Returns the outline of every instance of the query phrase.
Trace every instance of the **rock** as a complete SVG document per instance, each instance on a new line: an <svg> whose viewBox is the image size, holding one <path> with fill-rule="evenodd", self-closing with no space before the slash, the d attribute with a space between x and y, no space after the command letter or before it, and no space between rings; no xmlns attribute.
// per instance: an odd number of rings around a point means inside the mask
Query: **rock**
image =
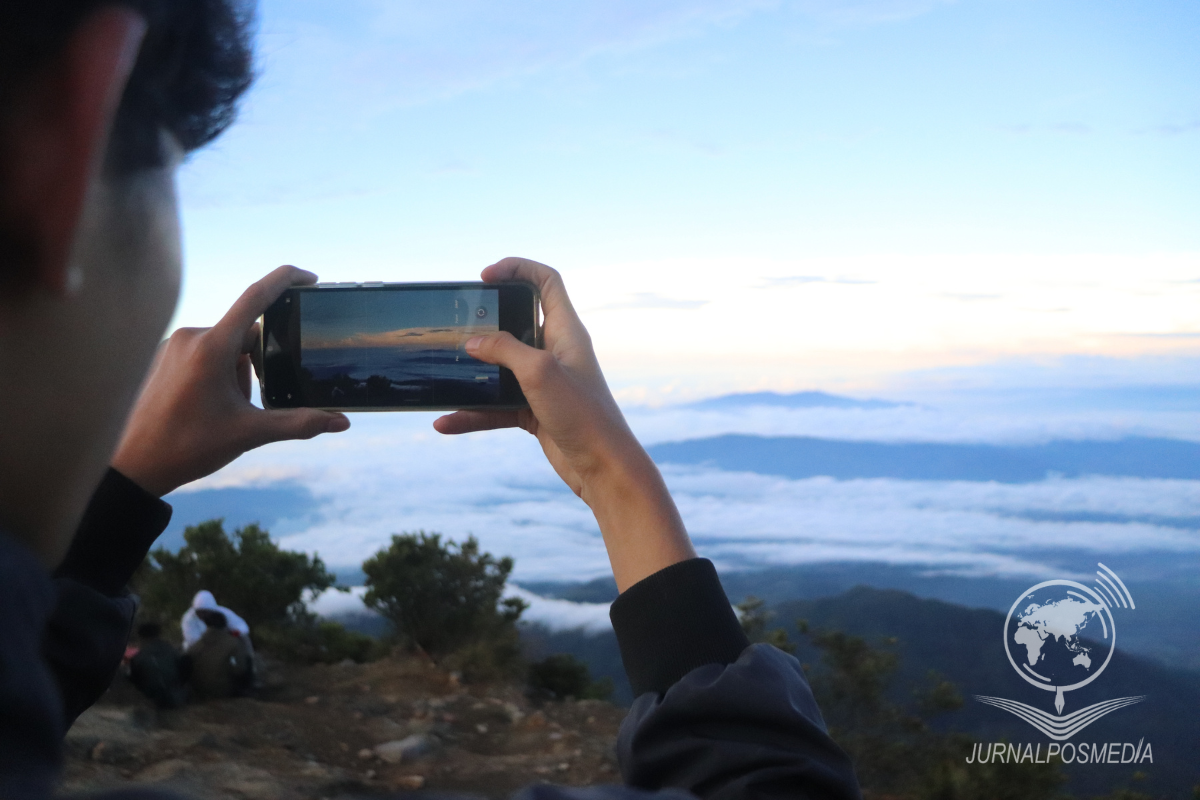
<svg viewBox="0 0 1200 800"><path fill-rule="evenodd" d="M193 771L194 765L187 760L175 758L162 761L151 765L137 773L133 778L139 783L156 783L170 780L183 773Z"/></svg>
<svg viewBox="0 0 1200 800"><path fill-rule="evenodd" d="M418 790L424 787L425 781L424 775L407 775L397 778L393 783L396 788L411 790Z"/></svg>
<svg viewBox="0 0 1200 800"><path fill-rule="evenodd" d="M371 741L378 743L393 741L404 737L414 732L408 726L400 724L386 717L378 717L369 721L366 725L362 726L365 733L369 736Z"/></svg>
<svg viewBox="0 0 1200 800"><path fill-rule="evenodd" d="M305 698L304 702L309 705L313 705L317 704L320 700L320 696L310 696Z"/></svg>
<svg viewBox="0 0 1200 800"><path fill-rule="evenodd" d="M488 731L488 725L480 723L475 726L478 733L482 734L486 734Z"/></svg>
<svg viewBox="0 0 1200 800"><path fill-rule="evenodd" d="M528 728L534 729L544 727L547 723L545 715L540 711L535 711L526 718L525 725Z"/></svg>
<svg viewBox="0 0 1200 800"><path fill-rule="evenodd" d="M373 753L388 763L399 763L404 760L413 760L429 753L434 749L435 743L432 738L421 734L414 734L403 739L387 742L376 746Z"/></svg>
<svg viewBox="0 0 1200 800"><path fill-rule="evenodd" d="M283 786L266 770L235 763L228 762L211 769L206 769L208 781L224 791L251 798L266 800L280 797L283 793Z"/></svg>
<svg viewBox="0 0 1200 800"><path fill-rule="evenodd" d="M357 756L360 759L371 759L374 755L374 751L368 748L364 748L358 751Z"/></svg>

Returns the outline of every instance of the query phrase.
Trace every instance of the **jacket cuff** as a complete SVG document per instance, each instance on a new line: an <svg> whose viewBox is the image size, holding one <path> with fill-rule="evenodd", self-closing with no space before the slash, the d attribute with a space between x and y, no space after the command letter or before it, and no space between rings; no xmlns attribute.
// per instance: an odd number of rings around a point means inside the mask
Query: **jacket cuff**
<svg viewBox="0 0 1200 800"><path fill-rule="evenodd" d="M635 697L647 692L662 693L693 669L708 664L733 664L750 644L723 590L711 560L697 558L677 563L642 580L622 593L611 606L610 614L626 671Z"/></svg>
<svg viewBox="0 0 1200 800"><path fill-rule="evenodd" d="M149 493L115 469L109 468L93 495L66 556L54 573L54 578L67 578L92 588L109 597L119 596L155 541L170 521L172 509L169 504Z"/></svg>

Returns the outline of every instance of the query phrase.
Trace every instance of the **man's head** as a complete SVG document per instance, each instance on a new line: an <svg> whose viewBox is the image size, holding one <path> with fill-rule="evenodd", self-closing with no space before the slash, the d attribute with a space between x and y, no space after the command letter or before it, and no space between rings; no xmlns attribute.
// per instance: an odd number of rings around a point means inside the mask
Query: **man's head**
<svg viewBox="0 0 1200 800"><path fill-rule="evenodd" d="M174 309L180 281L180 246L173 172L184 154L209 142L232 121L236 101L250 83L249 6L241 0L8 0L0 5L0 419L0 525L27 542L51 565L59 558L112 451L141 380Z"/></svg>

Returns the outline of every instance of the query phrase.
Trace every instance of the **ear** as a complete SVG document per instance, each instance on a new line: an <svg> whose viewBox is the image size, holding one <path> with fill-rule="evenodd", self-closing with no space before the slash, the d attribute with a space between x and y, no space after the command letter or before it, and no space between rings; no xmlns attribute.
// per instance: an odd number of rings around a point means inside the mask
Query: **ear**
<svg viewBox="0 0 1200 800"><path fill-rule="evenodd" d="M58 295L69 291L68 271L71 251L89 187L102 168L109 135L147 26L143 19L130 9L110 5L91 14L76 28L61 51L32 77L13 105L3 169L6 179L4 206L10 221L33 248L34 263L27 266L31 282Z"/></svg>

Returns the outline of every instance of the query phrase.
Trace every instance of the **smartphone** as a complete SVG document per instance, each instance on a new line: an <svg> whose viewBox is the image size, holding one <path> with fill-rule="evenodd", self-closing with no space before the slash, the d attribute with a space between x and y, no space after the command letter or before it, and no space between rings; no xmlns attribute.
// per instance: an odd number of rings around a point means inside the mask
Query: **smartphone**
<svg viewBox="0 0 1200 800"><path fill-rule="evenodd" d="M528 406L512 371L474 359L464 351L465 342L476 335L506 331L532 347L542 347L540 296L535 286L522 282L491 283L467 282L459 283L342 283L290 288L267 310L262 319L260 394L265 408L307 407L343 411L442 410L459 409L508 409Z"/></svg>

